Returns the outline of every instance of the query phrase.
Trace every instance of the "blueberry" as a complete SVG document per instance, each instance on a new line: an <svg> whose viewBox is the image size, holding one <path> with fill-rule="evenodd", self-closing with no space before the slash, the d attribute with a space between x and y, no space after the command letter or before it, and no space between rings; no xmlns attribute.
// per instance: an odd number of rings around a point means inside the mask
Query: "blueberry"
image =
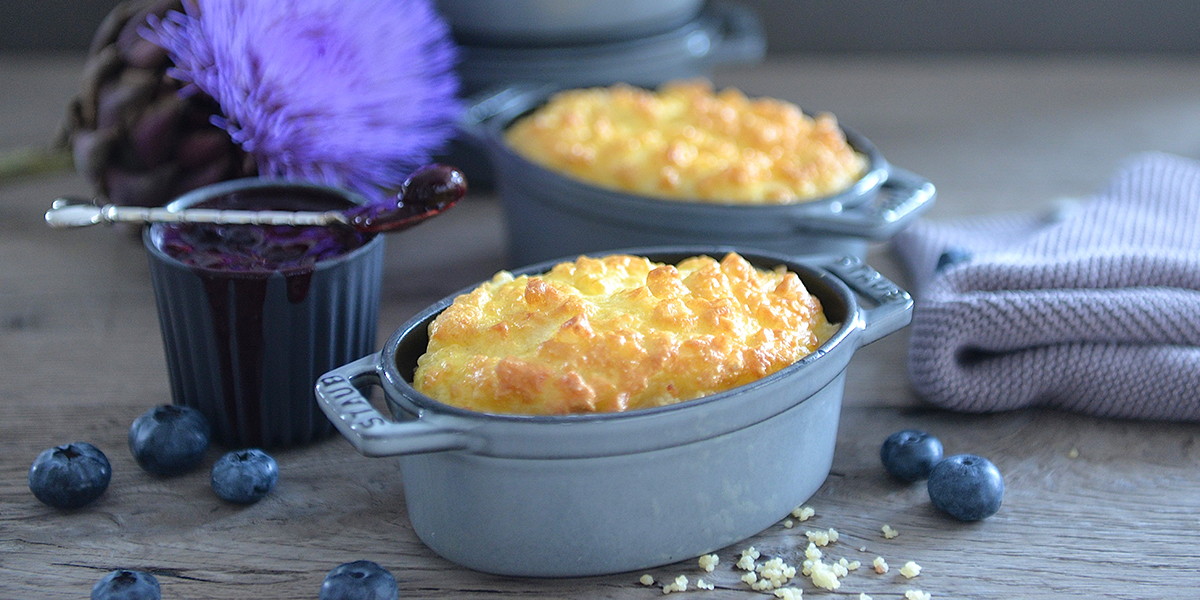
<svg viewBox="0 0 1200 600"><path fill-rule="evenodd" d="M111 479L111 466L106 456L97 447L85 442L76 442L44 450L33 462L28 473L28 484L31 491L40 501L51 506L65 509L81 507L95 500L105 492Z"/></svg>
<svg viewBox="0 0 1200 600"><path fill-rule="evenodd" d="M153 575L144 572L128 570L117 570L109 573L92 587L90 600L161 600L161 591L159 583Z"/></svg>
<svg viewBox="0 0 1200 600"><path fill-rule="evenodd" d="M973 259L973 255L969 250L956 246L949 246L939 257L935 268L935 272L941 272L955 266L969 262Z"/></svg>
<svg viewBox="0 0 1200 600"><path fill-rule="evenodd" d="M213 465L211 473L211 484L214 491L218 496L227 501L244 504L249 504L259 501L273 489L278 479L278 468L275 460L260 449L245 449L226 453Z"/></svg>
<svg viewBox="0 0 1200 600"><path fill-rule="evenodd" d="M935 464L943 458L943 446L939 439L921 430L904 430L891 434L881 446L880 455L883 465L890 474L903 481L912 482L926 478Z"/></svg>
<svg viewBox="0 0 1200 600"><path fill-rule="evenodd" d="M960 520L973 521L984 519L996 513L1000 507L1004 492L1003 476L991 461L975 455L963 454L949 457L938 463L931 472L927 483L929 496L935 507Z"/></svg>
<svg viewBox="0 0 1200 600"><path fill-rule="evenodd" d="M135 419L130 429L128 439L130 450L139 465L149 473L162 476L181 474L193 470L202 462L208 449L210 440L210 427L205 417L198 411L187 406L162 405L152 408Z"/></svg>
<svg viewBox="0 0 1200 600"><path fill-rule="evenodd" d="M339 565L327 574L320 589L319 600L398 600L399 596L397 581L391 573L374 562L362 560Z"/></svg>

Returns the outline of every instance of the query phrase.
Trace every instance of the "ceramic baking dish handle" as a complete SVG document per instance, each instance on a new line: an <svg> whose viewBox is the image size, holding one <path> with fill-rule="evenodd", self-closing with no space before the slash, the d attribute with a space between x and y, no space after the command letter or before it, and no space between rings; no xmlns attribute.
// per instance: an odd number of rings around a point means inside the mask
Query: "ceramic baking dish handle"
<svg viewBox="0 0 1200 600"><path fill-rule="evenodd" d="M875 306L860 309L864 324L859 344L864 346L907 326L911 320L912 315L913 301L910 295L857 257L846 256L824 266L854 291L872 302Z"/></svg>
<svg viewBox="0 0 1200 600"><path fill-rule="evenodd" d="M379 384L378 366L379 354L373 354L326 373L317 380L315 391L318 404L329 419L361 454L372 457L413 454L471 448L471 437L463 431L441 426L428 419L418 418L410 421L394 422L373 407L359 389L365 384Z"/></svg>
<svg viewBox="0 0 1200 600"><path fill-rule="evenodd" d="M918 216L932 205L936 195L936 189L930 181L914 173L889 165L889 177L881 184L876 198L866 203L829 214L806 214L796 222L798 230L841 234L879 241L888 239L907 226Z"/></svg>
<svg viewBox="0 0 1200 600"><path fill-rule="evenodd" d="M758 63L764 58L766 50L766 37L759 18L752 9L728 3L720 3L714 5L722 17L720 37L709 41L711 47L704 61L710 65Z"/></svg>
<svg viewBox="0 0 1200 600"><path fill-rule="evenodd" d="M540 83L517 83L488 89L475 94L466 101L467 106L457 123L457 129L466 141L486 149L492 136L498 135L501 129L528 106L529 98L543 98L559 88L555 85Z"/></svg>

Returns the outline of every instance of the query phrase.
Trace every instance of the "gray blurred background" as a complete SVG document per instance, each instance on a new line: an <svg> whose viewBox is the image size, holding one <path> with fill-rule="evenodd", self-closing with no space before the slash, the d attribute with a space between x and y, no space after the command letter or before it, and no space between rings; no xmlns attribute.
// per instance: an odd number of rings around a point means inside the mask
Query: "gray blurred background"
<svg viewBox="0 0 1200 600"><path fill-rule="evenodd" d="M1027 53L1060 52L1162 52L1187 53L1200 51L1200 1L1188 0L738 0L759 12L767 33L769 53L820 52L1004 52ZM76 51L85 50L94 29L117 0L0 0L0 51L43 50Z"/></svg>

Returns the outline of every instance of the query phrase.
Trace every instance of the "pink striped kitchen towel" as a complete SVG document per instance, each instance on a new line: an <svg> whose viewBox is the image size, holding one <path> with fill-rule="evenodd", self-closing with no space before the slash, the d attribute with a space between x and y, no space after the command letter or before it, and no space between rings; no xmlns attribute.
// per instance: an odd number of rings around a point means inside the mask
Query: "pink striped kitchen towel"
<svg viewBox="0 0 1200 600"><path fill-rule="evenodd" d="M993 216L946 223L918 222L894 238L893 247L908 270L916 302L912 325L909 373L917 393L938 406L968 412L998 411L1030 406L1048 406L1101 416L1200 422L1200 162L1164 154L1144 154L1131 158L1102 193L1072 208L1062 207L1048 215Z"/></svg>

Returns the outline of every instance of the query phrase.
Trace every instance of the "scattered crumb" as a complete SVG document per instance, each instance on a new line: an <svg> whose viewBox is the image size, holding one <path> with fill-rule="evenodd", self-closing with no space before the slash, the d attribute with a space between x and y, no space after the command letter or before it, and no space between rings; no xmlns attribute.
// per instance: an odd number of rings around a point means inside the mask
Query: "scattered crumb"
<svg viewBox="0 0 1200 600"><path fill-rule="evenodd" d="M653 585L655 581L653 577L649 574L644 574L640 577L639 581L642 585L647 586Z"/></svg>
<svg viewBox="0 0 1200 600"><path fill-rule="evenodd" d="M841 583L835 570L838 565L829 565L818 560L814 560L809 567L811 582L817 587L832 591L836 590L840 587Z"/></svg>
<svg viewBox="0 0 1200 600"><path fill-rule="evenodd" d="M782 559L777 557L764 562L756 567L757 581L751 584L752 589L759 591L768 591L782 587L797 574L796 568L786 563Z"/></svg>
<svg viewBox="0 0 1200 600"><path fill-rule="evenodd" d="M815 515L815 510L808 506L799 506L792 511L792 516L800 520L801 522L806 521L810 518Z"/></svg>
<svg viewBox="0 0 1200 600"><path fill-rule="evenodd" d="M825 531L806 531L805 534L811 543L814 543L819 546L825 546L832 542L836 542L839 538L838 532L835 529L831 528Z"/></svg>
<svg viewBox="0 0 1200 600"><path fill-rule="evenodd" d="M907 561L900 570L901 574L910 579L919 575L921 571L922 567L913 561Z"/></svg>
<svg viewBox="0 0 1200 600"><path fill-rule="evenodd" d="M1078 458L1080 454L1078 449L1076 448L1072 448L1068 453L1068 458L1073 459L1074 459Z"/></svg>
<svg viewBox="0 0 1200 600"><path fill-rule="evenodd" d="M819 548L838 541L840 535L833 527L823 531L806 530L805 535L809 541L800 572L810 579L814 587L834 592L841 587L841 579L862 567L862 562L842 557L831 563L823 562L823 551ZM743 550L735 566L747 572L740 579L756 591L766 592L771 591L781 600L802 600L803 590L797 587L784 587L797 573L797 569L776 557L760 564L756 562L762 555L752 546ZM784 527L790 529L814 516L815 512L810 506L797 506L782 523ZM907 561L898 572L910 580L920 575L922 567L914 561ZM720 561L716 553L699 557L700 568L711 573ZM664 594L674 591L686 591L688 583L686 577L680 575L673 584L663 586ZM876 556L871 564L877 574L886 574L891 569L883 556ZM905 600L931 600L931 594L917 589L905 590ZM880 529L885 540L899 536L899 531L884 523ZM695 589L712 590L714 585L699 578L694 585ZM644 585L653 584L653 578L644 574L641 580ZM871 596L865 593L858 593L858 600L872 600ZM1079 451L1073 448L1069 454L1070 458L1078 457ZM858 547L859 552L867 552L867 546Z"/></svg>
<svg viewBox="0 0 1200 600"><path fill-rule="evenodd" d="M779 588L774 591L774 595L782 600L801 600L803 592L800 588L788 587L786 588Z"/></svg>
<svg viewBox="0 0 1200 600"><path fill-rule="evenodd" d="M753 571L755 568L755 560L760 557L760 553L752 546L744 550L743 550L739 559L735 566L740 569L749 571Z"/></svg>
<svg viewBox="0 0 1200 600"><path fill-rule="evenodd" d="M715 590L715 585L711 583L707 582L702 579L698 579L695 584L695 588L703 590Z"/></svg>
<svg viewBox="0 0 1200 600"><path fill-rule="evenodd" d="M715 554L709 554L699 557L698 562L700 568L707 572L713 572L716 566L719 562L719 557Z"/></svg>
<svg viewBox="0 0 1200 600"><path fill-rule="evenodd" d="M815 586L832 591L838 589L841 584L839 578L844 577L849 573L849 563L844 558L832 564L825 563L821 560L823 553L817 547L815 543L810 542L806 550L806 559L802 564L801 574L809 577Z"/></svg>
<svg viewBox="0 0 1200 600"><path fill-rule="evenodd" d="M687 590L688 580L685 575L679 575L674 581L673 583L663 585L663 594L668 594L672 592L683 592Z"/></svg>
<svg viewBox="0 0 1200 600"><path fill-rule="evenodd" d="M889 571L889 567L885 559L881 556L877 556L872 563L877 574L884 574Z"/></svg>

